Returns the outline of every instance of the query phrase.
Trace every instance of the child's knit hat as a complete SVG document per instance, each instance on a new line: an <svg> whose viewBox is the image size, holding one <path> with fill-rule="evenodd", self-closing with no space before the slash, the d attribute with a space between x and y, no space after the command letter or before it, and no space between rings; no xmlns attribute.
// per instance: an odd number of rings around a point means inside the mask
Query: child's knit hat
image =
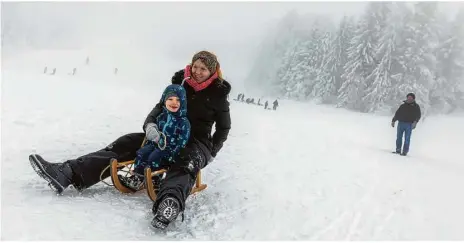
<svg viewBox="0 0 464 243"><path fill-rule="evenodd" d="M168 100L170 97L175 97L179 98L179 97L176 92L175 90L170 90L166 93L164 101Z"/></svg>

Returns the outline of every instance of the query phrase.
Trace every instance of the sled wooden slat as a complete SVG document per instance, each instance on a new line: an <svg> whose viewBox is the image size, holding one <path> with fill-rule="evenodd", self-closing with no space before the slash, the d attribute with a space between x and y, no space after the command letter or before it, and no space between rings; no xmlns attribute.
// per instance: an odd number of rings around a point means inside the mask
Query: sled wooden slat
<svg viewBox="0 0 464 243"><path fill-rule="evenodd" d="M151 172L151 168L150 171L151 177L159 175L166 172L168 171L165 169L158 170L154 172Z"/></svg>
<svg viewBox="0 0 464 243"><path fill-rule="evenodd" d="M144 172L145 178L145 186L147 189L147 193L149 197L152 201L155 201L157 197L154 187L152 179L153 176L157 176L166 172L168 171L165 169L158 170L154 172L151 172L151 168L147 167Z"/></svg>
<svg viewBox="0 0 464 243"><path fill-rule="evenodd" d="M118 167L124 167L132 164L136 161L135 160L131 160L129 161L123 162L119 162L117 163Z"/></svg>
<svg viewBox="0 0 464 243"><path fill-rule="evenodd" d="M166 172L166 170L159 170L152 173L151 170L151 168L147 167L144 172L145 178L145 186L147 190L147 194L149 198L153 201L155 201L157 197L154 187L152 179L153 176L156 176L162 173Z"/></svg>
<svg viewBox="0 0 464 243"><path fill-rule="evenodd" d="M157 176L164 173L169 171L164 169L158 170L154 172L151 172L151 168L146 168L145 171L145 188L147 188L147 193L149 197L152 201L156 201L157 196L156 192L154 188L152 177ZM195 184L192 189L190 194L193 194L201 191L205 189L206 189L207 185L201 183L201 171L199 171L196 178Z"/></svg>
<svg viewBox="0 0 464 243"><path fill-rule="evenodd" d="M122 185L118 177L118 168L127 166L134 163L134 161L129 161L118 163L119 162L115 159L111 159L110 163L111 173L111 179L114 186L117 189L123 193L132 193L136 191Z"/></svg>
<svg viewBox="0 0 464 243"><path fill-rule="evenodd" d="M201 170L197 173L197 177L196 180L195 185L192 189L191 194L193 194L201 191L205 189L206 189L207 185L206 184L202 184L201 181L202 180L201 175Z"/></svg>

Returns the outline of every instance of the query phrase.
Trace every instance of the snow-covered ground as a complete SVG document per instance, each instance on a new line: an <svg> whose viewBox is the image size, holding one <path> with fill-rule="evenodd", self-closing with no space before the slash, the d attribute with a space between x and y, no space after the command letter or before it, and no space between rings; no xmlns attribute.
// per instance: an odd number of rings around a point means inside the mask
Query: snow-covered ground
<svg viewBox="0 0 464 243"><path fill-rule="evenodd" d="M394 149L396 129L390 127L390 117L376 116L305 103L282 101L277 111L267 111L260 107L232 101L240 90L234 90L231 96L232 129L228 140L213 164L204 169L203 180L209 186L206 190L188 199L185 222L178 220L164 232L156 232L149 227L152 203L144 193L124 195L102 183L80 193L70 188L61 196L54 195L45 182L29 167L28 154L38 153L48 160L58 162L100 149L121 135L131 132L140 132L145 117L159 98L164 84L159 82L146 88L139 84L131 86L131 74L122 75L117 83L111 74L98 75L96 71L80 72L73 77L63 73L52 76L42 74L43 64L10 61L2 71L1 156L1 198L2 240L160 240L164 239L251 240L463 240L464 196L464 160L462 154L464 139L464 120L462 116L430 117L424 122L419 123L412 136L410 156L402 157L389 153ZM72 62L86 62L84 57L74 58ZM173 73L163 73L164 77L170 77ZM71 61L62 58L62 65Z"/></svg>

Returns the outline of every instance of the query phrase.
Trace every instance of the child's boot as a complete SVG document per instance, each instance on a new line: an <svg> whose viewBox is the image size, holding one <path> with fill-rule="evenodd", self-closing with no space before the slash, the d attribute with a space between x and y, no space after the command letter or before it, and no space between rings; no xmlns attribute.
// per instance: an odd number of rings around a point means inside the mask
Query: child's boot
<svg viewBox="0 0 464 243"><path fill-rule="evenodd" d="M136 191L141 190L144 185L144 176L137 173L134 173L134 174L128 177L126 176L118 175L118 177L122 185L134 191Z"/></svg>

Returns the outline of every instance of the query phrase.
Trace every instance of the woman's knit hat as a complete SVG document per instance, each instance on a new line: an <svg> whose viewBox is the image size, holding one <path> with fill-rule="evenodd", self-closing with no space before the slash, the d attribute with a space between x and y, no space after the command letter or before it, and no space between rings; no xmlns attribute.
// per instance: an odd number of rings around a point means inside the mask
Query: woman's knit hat
<svg viewBox="0 0 464 243"><path fill-rule="evenodd" d="M218 69L219 65L219 63L216 56L212 53L207 51L200 51L193 56L192 60L192 64L199 59L202 61L211 73L215 73Z"/></svg>

